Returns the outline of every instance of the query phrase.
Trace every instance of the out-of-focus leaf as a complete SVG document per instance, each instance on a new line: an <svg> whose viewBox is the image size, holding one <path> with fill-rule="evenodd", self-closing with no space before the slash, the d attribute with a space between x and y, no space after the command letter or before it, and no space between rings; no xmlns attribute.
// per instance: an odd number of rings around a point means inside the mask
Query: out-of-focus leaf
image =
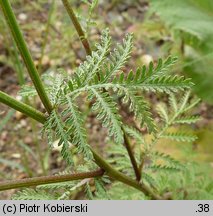
<svg viewBox="0 0 213 216"><path fill-rule="evenodd" d="M155 13L160 16L161 20L164 21L168 28L175 32L179 32L179 37L181 36L185 44L193 48L193 54L190 52L184 53L187 58L187 64L188 66L183 69L192 78L194 83L196 84L194 88L195 91L201 98L210 103L213 103L213 87L212 83L213 77L213 14L213 0L180 0L176 1L166 0L150 0L151 9L151 13ZM190 60L191 64L188 64Z"/></svg>

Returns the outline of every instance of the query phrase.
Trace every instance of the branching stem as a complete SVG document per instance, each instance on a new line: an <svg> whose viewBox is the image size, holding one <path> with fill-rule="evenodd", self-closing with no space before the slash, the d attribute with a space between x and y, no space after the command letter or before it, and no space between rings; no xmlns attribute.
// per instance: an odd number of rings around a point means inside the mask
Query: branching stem
<svg viewBox="0 0 213 216"><path fill-rule="evenodd" d="M135 188L141 191L148 196L149 196L153 199L162 199L162 198L154 193L146 186L132 179L127 176L116 170L107 162L96 152L92 150L93 154L96 164L104 170L105 170L108 175L112 178L123 183ZM43 124L46 120L46 118L43 113L41 113L33 108L21 102L16 101L16 100L4 93L0 91L0 102L1 102L21 112ZM27 181L21 180L8 181L1 183L0 181L0 191L3 190L11 189L21 187L31 186L36 185L47 184L48 182L48 178L46 177L36 177L38 178L33 178L32 181L29 179L25 180ZM70 181L73 179L66 180L66 178L61 178L60 181L56 180L56 182ZM48 183L55 183L54 178L50 178L51 180L52 181Z"/></svg>
<svg viewBox="0 0 213 216"><path fill-rule="evenodd" d="M103 175L104 171L112 178L125 184L135 188L141 191L146 195L154 199L162 199L162 197L156 194L148 187L142 183L139 183L138 181L134 180L120 172L115 169L97 153L91 148L96 163L101 169L93 172L87 173L82 173L60 176L50 176L38 177L20 180L7 181L0 183L0 191L10 189L24 187L35 186L37 185L55 183L81 179L94 177ZM8 0L0 0L0 4L2 8L5 17L9 25L10 29L18 47L24 61L26 65L31 78L38 93L48 113L52 112L52 106L47 96L44 88L34 64L29 51L20 30L14 14L12 10L11 6ZM0 91L0 102L1 102L13 108L42 123L46 122L46 118L44 114L25 104L14 99L8 95ZM80 24L77 19L70 5L67 0L62 0L63 3L78 33L82 43L88 55L91 55L91 49L88 41L85 36ZM137 179L139 181L139 176L137 164L132 151L131 146L127 138L125 144L131 160ZM125 131L124 133L124 140L125 138Z"/></svg>
<svg viewBox="0 0 213 216"><path fill-rule="evenodd" d="M132 179L127 176L116 170L97 153L93 150L92 150L95 161L99 167L100 166L103 170L105 170L108 175L114 179L120 181L141 191L145 194L149 196L153 199L161 199L161 197L155 194L146 186ZM46 120L46 118L43 113L41 113L33 108L25 104L14 99L8 95L0 91L0 102L1 102L21 112L43 124ZM31 186L36 185L47 184L48 182L48 178L46 177L36 177L38 178L33 178L32 181L30 179L22 180L7 181L2 183L0 181L0 191L3 190L11 189L21 187ZM66 178L62 179L61 177L60 182L66 181L70 181L73 179L66 180ZM52 177L51 180L50 184L51 183L55 182Z"/></svg>

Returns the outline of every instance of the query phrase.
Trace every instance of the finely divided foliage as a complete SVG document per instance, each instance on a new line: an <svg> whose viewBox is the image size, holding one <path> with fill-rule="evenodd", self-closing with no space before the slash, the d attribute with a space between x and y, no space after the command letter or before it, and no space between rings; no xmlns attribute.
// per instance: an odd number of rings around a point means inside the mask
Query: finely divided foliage
<svg viewBox="0 0 213 216"><path fill-rule="evenodd" d="M69 139L70 141L70 135L65 129L65 125L60 117L56 111L57 110L53 110L51 114L48 119L44 125L44 129L47 133L48 141L51 147L55 139L59 139L59 144L57 145L62 145L62 149L61 151L62 157L66 160L69 165L73 164L73 162L70 150L70 144ZM55 129L55 133L53 133L53 129Z"/></svg>
<svg viewBox="0 0 213 216"><path fill-rule="evenodd" d="M102 125L107 128L108 128L110 137L111 136L114 135L116 143L123 143L123 133L121 128L122 124L120 115L118 114L118 110L117 105L109 95L107 92L101 92L95 89L91 89L90 94L90 99L92 99L94 95L95 99L96 97L96 102L94 103L92 108L93 110L98 112L97 119L101 120L103 122Z"/></svg>
<svg viewBox="0 0 213 216"><path fill-rule="evenodd" d="M114 137L114 141L119 144L123 144L123 133L122 128L124 123L118 109L118 101L114 99L113 95L117 94L121 98L123 103L128 105L129 109L133 112L136 119L140 124L141 127L146 127L150 133L157 134L157 128L150 111L149 105L142 94L147 91L171 93L189 88L193 85L190 80L180 76L175 76L167 74L170 67L174 65L177 59L170 57L165 61L160 59L156 65L151 62L148 68L144 66L136 70L136 72L131 71L127 73L123 72L122 69L130 56L133 44L132 40L133 35L128 33L121 44L117 44L114 50L110 51L111 39L108 28L102 32L101 43L96 45L96 51L93 51L91 56L87 56L86 60L77 68L71 77L65 76L63 72L59 73L55 80L49 76L50 84L46 88L50 95L55 108L48 120L44 125L44 131L46 131L51 146L55 138L60 139L59 145L62 145L62 155L70 165L72 162L72 158L70 148L72 144L77 147L78 153L83 153L86 159L91 159L92 155L87 140L87 132L84 125L85 117L81 109L79 109L76 100L82 94L87 94L89 100L92 104L92 111L97 114L97 119L101 121L103 126L108 128L109 136ZM182 118L175 118L176 123L193 123L199 118L195 117L190 117ZM174 139L178 136L180 140L189 140L185 133L181 139L179 134L165 134L163 135ZM160 116L168 123L167 111L159 108ZM21 90L25 95L28 89L32 92L28 87ZM174 101L170 99L171 104L175 106ZM52 128L56 128L54 136ZM62 109L61 115L57 111ZM68 142L72 136L72 143ZM172 108L177 109L177 107Z"/></svg>
<svg viewBox="0 0 213 216"><path fill-rule="evenodd" d="M131 34L127 34L122 44L117 44L114 50L110 52L111 38L107 29L102 34L100 44L96 45L96 50L77 68L72 76L61 76L47 88L54 106L54 109L43 127L43 132L46 132L50 146L55 140L59 140L59 145L62 145L61 153L63 157L69 165L73 165L73 151L70 150L71 146L76 147L77 153L83 155L85 160L93 158L90 147L87 140L87 130L85 126L86 116L81 107L79 107L78 99L82 96L81 100L85 100L85 94L91 106L91 111L95 113L97 118L108 131L109 135L117 145L113 145L108 152L117 157L108 160L120 170L134 177L134 175L129 158L122 144L124 143L123 133L126 132L137 144L134 149L135 157L138 164L141 164L139 168L142 173L141 181L146 183L156 190L160 185L152 176L158 171L180 171L185 168L177 161L168 155L159 152L153 149L160 138L165 138L183 142L188 141L194 141L196 137L185 132L170 132L169 127L178 124L191 124L200 119L198 117L184 114L198 103L200 100L192 100L188 103L191 94L187 91L178 104L174 93L188 89L193 85L191 81L181 76L176 76L168 74L169 69L174 65L177 59L170 57L165 61L160 59L155 66L153 62L147 67L143 66L135 71L131 70L127 73L122 71L128 59L129 59L133 44ZM157 107L157 111L162 121L159 128L155 123L148 103L144 97L144 93L147 92L163 92L169 94L169 102L171 109L160 103ZM119 113L119 102L125 104L134 115L136 120L141 128L146 127L148 132L152 135L152 139L149 143L137 128L127 126ZM95 180L96 191L95 194L100 198L109 198L105 191L103 177ZM77 183L85 186L86 192L89 198L94 198L90 186L90 182L85 181ZM68 190L57 199L68 198L75 188L72 184ZM26 93L29 88L25 88L21 91ZM51 186L60 188L60 184ZM37 187L37 190L42 190L42 188ZM47 189L51 188L50 184Z"/></svg>
<svg viewBox="0 0 213 216"><path fill-rule="evenodd" d="M194 123L196 120L200 119L196 116L192 116L186 117L189 115L184 111L187 111L191 108L195 106L199 101L198 99L190 99L190 92L186 92L178 103L173 93L169 95L169 99L171 108L161 104L157 109L161 118L161 122L154 137L151 141L147 139L147 135L143 135L139 130L125 125L125 131L129 136L135 140L136 144L134 149L136 158L141 164L140 168L142 172L141 182L148 184L152 188L157 191L166 191L169 183L164 181L168 178L173 187L178 189L182 181L183 175L188 172L188 166L183 164L169 155L158 151L155 147L158 141L162 139L168 139L183 143L184 142L190 142L192 143L198 138L194 135L184 131L182 132L178 130L178 132L169 132L171 126L178 124L182 124L182 122L178 122L177 119L193 119L193 121L190 120L183 123L188 124ZM117 157L113 158L109 161L113 164L120 170L124 172L127 172L129 176L134 176L129 159L124 153L125 149L123 146L112 146L109 150L109 154ZM173 176L173 173L175 173L175 177L172 182L168 176ZM137 194L137 191L132 191L132 195ZM113 193L115 189L112 187L111 193ZM143 195L141 195L141 199L143 199ZM208 198L210 195L208 193ZM171 110L170 112L167 110Z"/></svg>
<svg viewBox="0 0 213 216"><path fill-rule="evenodd" d="M66 96L64 103L65 108L62 113L62 116L66 119L65 122L68 127L67 132L68 134L72 135L72 143L77 146L78 151L79 153L83 153L86 157L87 159L91 159L92 157L92 153L91 153L89 145L87 143L87 138L86 131L84 127L84 121L82 115L71 98Z"/></svg>
<svg viewBox="0 0 213 216"><path fill-rule="evenodd" d="M178 59L170 57L165 61L160 59L155 65L152 61L148 67L139 67L136 71L124 69L125 64L130 57L133 45L133 34L127 34L121 44L117 44L112 51L111 46L111 39L108 28L103 31L100 44L96 44L96 50L92 52L81 26L67 0L62 1L75 26L86 51L90 55L74 72L70 77L64 70L60 70L56 75L52 73L43 76L44 88L18 25L10 4L8 0L0 0L1 7L26 66L36 89L25 85L22 89L20 94L27 97L38 94L47 112L47 116L31 107L15 100L7 94L0 92L0 101L20 111L44 124L42 132L47 135L50 146L57 142L61 149L61 155L69 166L58 176L48 176L15 181L0 182L0 191L25 186L37 186L33 189L26 189L15 194L14 199L35 199L39 200L50 199L72 199L81 196L83 187L89 199L168 199L173 198L188 199L200 196L205 199L209 199L213 190L212 182L206 181L201 181L195 177L199 171L188 170L186 164L182 164L177 160L166 153L159 152L156 147L160 139L174 140L181 143L189 142L193 144L197 137L184 130L175 130L183 124L192 124L200 119L196 115L189 114L189 110L195 106L199 101L198 99L191 99L189 91L184 91L192 86L191 80L180 76L173 76L168 72ZM104 148L107 161L100 156L88 143L87 122L88 111L94 112L97 118L108 131L108 135L112 138ZM145 98L145 92L166 93L169 101L169 105L159 104L156 108L159 117L153 118L149 105ZM131 111L136 120L130 127L125 120L119 109L123 105ZM86 22L90 22L92 11L97 4L97 0L87 1L90 6L90 19ZM179 101L174 93L181 91L185 92ZM117 181L110 182L109 177ZM105 188L107 183L111 183L109 187ZM168 193L175 193L168 197ZM87 106L81 104L82 100ZM121 185L122 181L126 186Z"/></svg>

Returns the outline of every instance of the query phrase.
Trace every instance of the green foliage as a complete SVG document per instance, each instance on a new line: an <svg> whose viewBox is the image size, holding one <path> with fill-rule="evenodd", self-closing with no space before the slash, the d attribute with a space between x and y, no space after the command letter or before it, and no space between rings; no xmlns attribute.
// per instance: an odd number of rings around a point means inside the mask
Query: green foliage
<svg viewBox="0 0 213 216"><path fill-rule="evenodd" d="M192 79L195 84L194 88L197 94L208 102L213 104L213 93L213 88L211 80L213 79L213 74L212 67L213 57L212 53L213 47L213 29L212 31L213 16L212 12L213 8L212 0L182 0L176 1L164 0L160 1L156 0L150 0L151 4L150 13L157 13L170 30L172 29L172 36L175 43L179 45L180 52L185 52L183 53L186 58L186 67L184 67L184 71L186 71ZM182 46L184 50L180 51ZM181 45L183 42L185 46Z"/></svg>
<svg viewBox="0 0 213 216"><path fill-rule="evenodd" d="M136 69L130 70L126 66L133 48L133 34L127 34L121 44L113 45L114 49L110 48L112 41L108 28L102 32L100 43L95 45L95 50L74 71L72 75L61 69L56 72L45 73L42 78L44 82L41 81L17 24L8 0L1 5L12 30L13 37L22 45L18 47L45 108L48 113L41 115L40 123L44 123L42 133L46 135L50 146L56 143L60 146L61 155L68 165L67 170L57 175L72 173L87 172L101 167L102 169L95 172L98 177L89 177L85 179L37 186L33 189L28 188L16 193L13 199L19 199L42 200L46 199L69 200L81 196L81 192L85 190L85 195L90 199L149 199L158 196L162 197L169 192L173 199L212 199L213 185L206 176L207 171L192 163L188 163L188 157L182 164L176 157L172 157L169 153L159 151L157 147L162 140L167 139L180 142L193 144L197 137L180 125L186 124L190 125L196 123L200 118L189 111L199 102L199 99L192 99L188 90L194 85L190 79L170 73L178 58L170 57L165 60L160 59L156 62L152 62L147 66L143 66ZM180 36L180 41L209 54L210 44L205 42L208 38L212 41L212 29L208 30L212 19L211 14L205 14L213 5L207 0L204 4L199 0L178 1L170 9L171 3L167 0L160 1L152 0L151 8L158 13L173 30L174 40ZM107 130L109 136L107 146L107 151L103 150L108 162L100 157L89 143L87 118L92 112ZM165 92L168 103L159 103L156 107L150 106L146 96L146 92L159 95ZM88 5L89 18L80 20L86 23L86 33L92 22L92 13L97 5L99 0L81 0ZM37 93L33 86L23 86L19 94L25 97L35 97ZM123 113L127 108L135 119L130 126ZM19 144L25 151L36 159L36 155L25 144ZM2 158L2 162L14 168L23 168L18 165ZM197 16L202 21L196 26L189 16ZM140 187L147 193L122 185L121 181L136 188ZM190 13L182 15L182 7L190 9ZM48 18L45 40L47 40L50 17ZM46 42L43 42L41 57L43 55ZM19 61L18 56L15 51L15 60ZM177 132L174 127L182 127ZM12 186L19 187L14 181ZM107 176L103 175L103 168L106 172ZM153 115L151 108L156 108ZM22 71L20 64L17 70ZM19 79L23 85L23 77ZM113 182L107 178L112 176ZM190 156L195 153L188 151ZM172 15L176 10L177 16ZM201 50L204 44L205 50ZM149 194L149 198L143 194Z"/></svg>
<svg viewBox="0 0 213 216"><path fill-rule="evenodd" d="M94 110L92 111L98 111L97 119L101 120L103 126L109 129L109 134L110 136L114 135L116 143L123 143L123 133L121 128L122 124L120 115L118 114L118 110L116 104L107 92L102 92L98 91L95 89L91 89L91 93L90 100L92 100L94 96L96 98L96 102L93 105L92 109Z"/></svg>
<svg viewBox="0 0 213 216"><path fill-rule="evenodd" d="M209 174L209 168L211 168L207 165L193 163L189 163L186 170L182 172L177 175L175 173L168 175L162 172L158 179L159 181L159 190L163 191L168 190L168 191L173 190L173 199L182 199L187 200L194 199L196 200L201 198L204 200L212 199L213 195L212 184L212 179L210 175Z"/></svg>
<svg viewBox="0 0 213 216"><path fill-rule="evenodd" d="M85 86L85 84L89 83L97 74L100 70L100 68L103 63L105 59L107 54L108 54L111 41L111 38L110 38L108 29L106 29L103 33L101 39L101 43L96 45L97 50L94 52L92 52L92 55L86 57L86 61L79 66L75 72L76 78L76 83L77 85L80 84L80 86Z"/></svg>
<svg viewBox="0 0 213 216"><path fill-rule="evenodd" d="M9 110L5 117L3 119L0 124L0 133L4 127L7 123L13 116L14 114L14 110Z"/></svg>
<svg viewBox="0 0 213 216"><path fill-rule="evenodd" d="M186 92L177 103L177 99L173 93L168 96L169 103L171 107L161 104L160 109L156 106L162 121L158 125L158 131L151 140L146 137L148 136L143 134L137 129L126 126L124 128L126 132L136 143L134 147L134 152L137 162L141 165L142 177L141 182L148 184L155 192L164 194L166 191L170 191L173 199L183 199L184 193L188 193L187 198L193 197L189 195L194 183L195 184L194 191L197 191L196 197L204 198L213 196L212 190L210 193L204 186L201 190L197 184L196 176L198 175L197 170L193 168L196 165L192 163L183 163L168 154L156 150L157 143L162 139L169 139L181 142L193 142L198 138L194 135L188 133L184 130L183 132L169 132L171 127L178 124L191 124L200 119L197 116L189 115L189 108L191 108L197 104L199 100L195 98L190 98L190 92ZM113 146L108 150L110 157L111 155L109 162L115 166L119 170L126 173L130 176L134 176L130 161L125 152L125 146ZM125 199L126 197L138 199L148 199L136 191L132 190L128 192L124 191L123 192L119 191L119 195L115 196L115 194L119 188L115 182L108 192L117 198L115 199ZM193 178L188 181L190 182L182 182L183 180L192 169L195 172ZM187 119L190 121L179 121L176 119ZM186 191L178 195L178 190ZM210 180L206 183L210 188ZM192 185L188 188L186 185ZM186 154L193 154L192 152ZM204 172L208 173L207 170Z"/></svg>
<svg viewBox="0 0 213 216"><path fill-rule="evenodd" d="M158 170L158 174L152 173L143 172L143 182L149 184L152 189L159 192L164 193L164 192L173 191L172 196L173 200L197 200L201 199L206 200L211 200L213 197L213 190L212 179L209 175L209 171L208 171L210 167L206 165L200 165L193 163L187 165L187 169L178 172L174 170L169 170L169 173L164 170ZM109 191L111 199L116 200L122 199L125 200L146 200L147 198L141 193L134 189L124 186L122 183L114 182Z"/></svg>
<svg viewBox="0 0 213 216"><path fill-rule="evenodd" d="M165 134L160 137L162 137L173 140L181 142L191 142L196 140L197 138L197 137L191 134L188 134L184 132L179 132L175 133L165 133Z"/></svg>
<svg viewBox="0 0 213 216"><path fill-rule="evenodd" d="M114 183L109 191L110 196L112 200L143 200L147 199L146 196L141 193L133 188L129 187L130 186L125 186L121 183L119 182L115 182L117 183Z"/></svg>
<svg viewBox="0 0 213 216"><path fill-rule="evenodd" d="M60 117L54 109L48 119L44 125L44 129L43 129L47 134L49 144L50 142L50 147L54 141L54 135L55 135L57 139L60 139L58 146L62 145L62 148L61 153L63 157L67 162L70 165L74 164L73 163L69 148L70 143L69 142L70 138L70 134L65 130L65 126ZM53 129L55 129L55 133L53 134Z"/></svg>
<svg viewBox="0 0 213 216"><path fill-rule="evenodd" d="M122 70L130 56L131 50L133 45L132 40L132 35L128 34L123 41L123 45L117 44L114 50L110 51L111 38L108 30L104 30L102 35L100 44L96 45L96 50L76 69L74 74L70 76L66 75L63 71L55 76L49 76L45 79L47 84L46 89L51 98L54 108L44 125L43 132L47 134L48 141L51 147L54 141L59 140L57 145L62 146L61 153L63 157L72 167L82 171L87 170L87 162L91 162L92 156L91 149L87 141L87 129L84 125L88 114L84 110L79 101L87 100L91 105L91 112L95 113L97 119L101 121L103 126L107 128L109 136L113 138L109 150L109 162L119 170L130 176L134 177L134 171L128 155L123 145L124 140L123 135L124 131L131 137L136 140L137 145L133 148L137 164L141 164L142 177L141 181L147 183L157 191L159 184L153 176L157 173L164 173L181 172L185 167L169 155L153 150L158 140L165 137L182 141L188 140L193 141L195 137L186 135L185 132L176 134L168 133L169 127L178 124L191 124L197 121L199 117L185 114L190 109L197 104L198 100L192 100L189 104L190 93L186 92L178 104L174 93L188 89L193 85L190 80L183 77L169 75L169 70L178 59L170 57L165 61L160 59L155 65L152 61L148 67L143 66L135 71L124 73ZM58 199L69 199L83 187L89 199L108 199L114 196L114 184L113 183L109 193L105 190L105 184L109 183L104 176L92 179L86 179L72 183L63 183L46 185L37 187L35 191L25 190L19 196L23 198L28 196L38 198L36 193L46 194L42 191L52 191L51 194ZM163 121L157 125L152 115L149 105L144 96L145 92L168 93L171 110L162 106L158 106L158 111ZM119 107L120 103L116 98L121 98L121 103L125 104L134 115L140 126L138 131L132 127L127 126L120 113ZM79 166L72 162L75 155L83 157L83 166ZM147 142L146 137L141 134L140 129L145 128L152 137L151 141ZM147 199L143 194L131 195L132 191L124 197ZM25 88L21 91L26 95L28 90L32 93L32 88ZM132 189L126 188L126 190L135 191ZM119 190L118 186L115 190Z"/></svg>
<svg viewBox="0 0 213 216"><path fill-rule="evenodd" d="M84 127L84 117L81 110L77 108L76 99L84 93L87 93L89 101L93 102L92 111L97 113L97 118L101 121L103 126L108 128L109 136L113 136L116 143L123 144L122 120L117 107L117 103L111 95L112 93L122 97L122 102L128 105L130 110L134 113L135 117L140 123L141 127L146 126L149 132L156 133L156 126L154 121L148 104L142 95L137 93L140 91L150 91L171 93L186 89L192 86L190 79L186 79L182 77L167 75L167 71L178 59L169 57L166 61L159 60L156 66L152 62L147 69L145 66L136 70L136 72L131 71L126 75L121 71L124 65L129 58L132 47L132 35L127 35L123 41L122 45L118 44L114 50L110 53L110 48L111 38L108 30L104 30L101 39L101 43L96 45L97 49L76 69L74 75L70 77L66 76L64 71L54 76L45 79L47 84L46 89L51 97L51 101L54 102L55 109L50 116L44 126L50 144L51 146L55 139L59 139L59 145L63 145L61 152L64 159L70 164L72 164L72 158L69 150L70 146L69 140L72 136L72 144L76 146L79 154L83 153L86 159L91 159L92 157L89 146L87 143L87 133ZM22 89L22 94L27 95L28 90L32 93L31 89L25 87L24 92ZM62 108L61 117L57 110ZM52 132L55 127L57 133Z"/></svg>
<svg viewBox="0 0 213 216"><path fill-rule="evenodd" d="M95 24L96 26L96 20L94 18L95 13L95 9L97 8L99 1L100 0L90 0L92 1L86 0L81 0L81 2L85 3L88 7L88 14L87 18L85 15L85 11L78 11L77 16L78 18L81 22L84 29L86 35L90 33L89 32L90 28L94 26ZM78 0L77 3L79 3ZM83 15L81 14L84 13Z"/></svg>
<svg viewBox="0 0 213 216"><path fill-rule="evenodd" d="M87 159L92 159L92 153L90 152L90 148L88 144L87 143L87 138L86 131L84 127L84 121L82 115L73 101L72 98L68 97L67 96L63 104L66 107L61 114L66 119L65 122L68 127L67 132L68 134L72 135L72 143L77 146L78 150L79 153L83 153Z"/></svg>
<svg viewBox="0 0 213 216"><path fill-rule="evenodd" d="M175 29L181 30L190 34L191 34L196 37L203 41L208 39L213 33L213 31L211 27L213 19L212 14L207 12L210 12L213 5L211 0L201 1L203 0L181 0L176 2L172 4L169 0L157 1L159 0L150 0L151 4L151 8L153 11L157 11L157 12L168 25ZM184 7L187 12L186 14L183 10ZM176 16L172 16L175 12Z"/></svg>

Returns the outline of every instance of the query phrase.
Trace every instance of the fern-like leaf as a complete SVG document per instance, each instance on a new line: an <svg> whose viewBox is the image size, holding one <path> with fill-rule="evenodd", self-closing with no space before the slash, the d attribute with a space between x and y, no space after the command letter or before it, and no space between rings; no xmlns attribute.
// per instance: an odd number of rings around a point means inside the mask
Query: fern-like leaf
<svg viewBox="0 0 213 216"><path fill-rule="evenodd" d="M172 109L174 112L174 113L178 112L178 104L174 94L172 93L170 93L169 96L169 104Z"/></svg>
<svg viewBox="0 0 213 216"><path fill-rule="evenodd" d="M112 50L114 51L110 53L110 58L108 58L108 60L102 67L102 71L104 71L104 74L102 80L103 83L107 82L112 77L118 73L119 72L130 57L130 56L132 49L133 44L132 39L133 41L133 35L131 34L127 34L124 40L122 46L121 44L117 44L116 49Z"/></svg>
<svg viewBox="0 0 213 216"><path fill-rule="evenodd" d="M66 117L66 122L65 120L66 125L68 125L67 133L73 134L72 135L72 143L77 146L78 150L79 153L83 153L84 155L87 159L91 159L93 158L92 153L88 144L87 141L86 129L84 128L84 124L83 117L81 113L76 106L71 98L67 96L64 101L64 105L67 107L63 110L62 115L65 119Z"/></svg>
<svg viewBox="0 0 213 216"><path fill-rule="evenodd" d="M152 188L156 189L158 186L157 181L151 176L153 175L146 173L148 172L143 172L142 175L141 182L144 182L149 184Z"/></svg>
<svg viewBox="0 0 213 216"><path fill-rule="evenodd" d="M161 152L155 151L154 151L150 154L152 154L152 158L153 157L156 159L160 159L167 163L169 165L176 168L176 169L180 170L182 169L183 171L184 167L179 161L178 161L174 159L174 158L167 154Z"/></svg>
<svg viewBox="0 0 213 216"><path fill-rule="evenodd" d="M77 75L76 77L78 80L78 77L81 78L81 86L83 86L89 83L100 70L100 68L103 63L105 59L107 54L108 54L111 41L111 37L109 35L109 30L107 29L102 32L101 41L101 43L96 45L97 50L93 52L91 56L87 56L86 59L86 61L80 65L77 69L75 73Z"/></svg>
<svg viewBox="0 0 213 216"><path fill-rule="evenodd" d="M55 130L55 134L58 139L60 139L59 144L59 145L63 145L62 147L61 154L68 164L72 166L73 162L70 150L70 146L69 139L70 141L70 136L65 128L65 126L58 114L54 109L46 122L45 122L43 130L44 131L48 134L47 135L50 146L52 146L52 144L54 140L53 130Z"/></svg>
<svg viewBox="0 0 213 216"><path fill-rule="evenodd" d="M170 68L177 62L177 58L175 57L168 57L163 63L163 60L161 59L159 59L156 67L154 69L154 65L153 62L150 62L149 66L147 69L144 65L142 68L138 68L137 71L140 81L144 82L145 83L153 79L161 76L166 73L169 69Z"/></svg>
<svg viewBox="0 0 213 216"><path fill-rule="evenodd" d="M199 116L189 116L185 117L177 118L174 122L174 123L179 124L191 124L195 123L201 119Z"/></svg>
<svg viewBox="0 0 213 216"><path fill-rule="evenodd" d="M183 132L178 132L174 133L164 133L161 137L174 140L180 142L192 142L196 140L197 138L197 136Z"/></svg>
<svg viewBox="0 0 213 216"><path fill-rule="evenodd" d="M86 196L89 198L87 199L93 200L94 198L91 188L88 182L87 184L86 182L85 186L85 190Z"/></svg>
<svg viewBox="0 0 213 216"><path fill-rule="evenodd" d="M102 125L107 128L108 128L109 132L109 135L112 136L112 134L115 138L116 143L123 143L123 132L121 128L122 124L120 115L118 114L117 105L112 99L107 92L101 92L94 90L96 89L91 89L91 93L89 97L91 101L94 95L95 99L96 97L96 101L93 105L93 110L98 112L97 118L102 121Z"/></svg>
<svg viewBox="0 0 213 216"><path fill-rule="evenodd" d="M164 104L158 104L157 107L157 111L161 118L165 123L168 123L169 121L169 117L168 113L167 108Z"/></svg>
<svg viewBox="0 0 213 216"><path fill-rule="evenodd" d="M58 101L60 94L63 90L65 85L62 85L65 83L65 79L67 76L66 72L62 69L61 69L56 72L58 73L50 72L46 73L41 76L43 77L41 77L45 84L45 91L47 92L51 102L54 105L56 105ZM23 97L32 97L37 95L38 94L34 86L25 85L24 84L19 92L19 94Z"/></svg>
<svg viewBox="0 0 213 216"><path fill-rule="evenodd" d="M191 79L187 79L182 76L178 76L166 75L168 76L163 76L155 78L144 84L141 86L145 89L144 90L156 92L156 91L160 92L164 92L168 93L175 92L186 89L192 86L193 84L191 81Z"/></svg>
<svg viewBox="0 0 213 216"><path fill-rule="evenodd" d="M37 95L37 92L35 88L33 87L35 86L24 85L22 87L21 85L21 90L19 91L19 95L21 95L23 97L32 97Z"/></svg>
<svg viewBox="0 0 213 216"><path fill-rule="evenodd" d="M128 91L123 100L124 102L129 101L130 103L129 108L130 106L130 110L134 112L135 117L140 123L141 127L146 126L149 132L154 133L157 131L156 126L151 113L150 110L150 108L148 104L144 99L142 96L136 96L133 91Z"/></svg>
<svg viewBox="0 0 213 216"><path fill-rule="evenodd" d="M102 198L100 199L106 198L104 199L109 199L109 197L106 189L102 180L102 178L95 178L95 187L96 189L95 194L97 198Z"/></svg>
<svg viewBox="0 0 213 216"><path fill-rule="evenodd" d="M151 165L146 168L153 171L157 171L160 172L158 171L169 172L174 172L181 171L183 170L175 166L169 165L163 165L157 164L159 165Z"/></svg>

